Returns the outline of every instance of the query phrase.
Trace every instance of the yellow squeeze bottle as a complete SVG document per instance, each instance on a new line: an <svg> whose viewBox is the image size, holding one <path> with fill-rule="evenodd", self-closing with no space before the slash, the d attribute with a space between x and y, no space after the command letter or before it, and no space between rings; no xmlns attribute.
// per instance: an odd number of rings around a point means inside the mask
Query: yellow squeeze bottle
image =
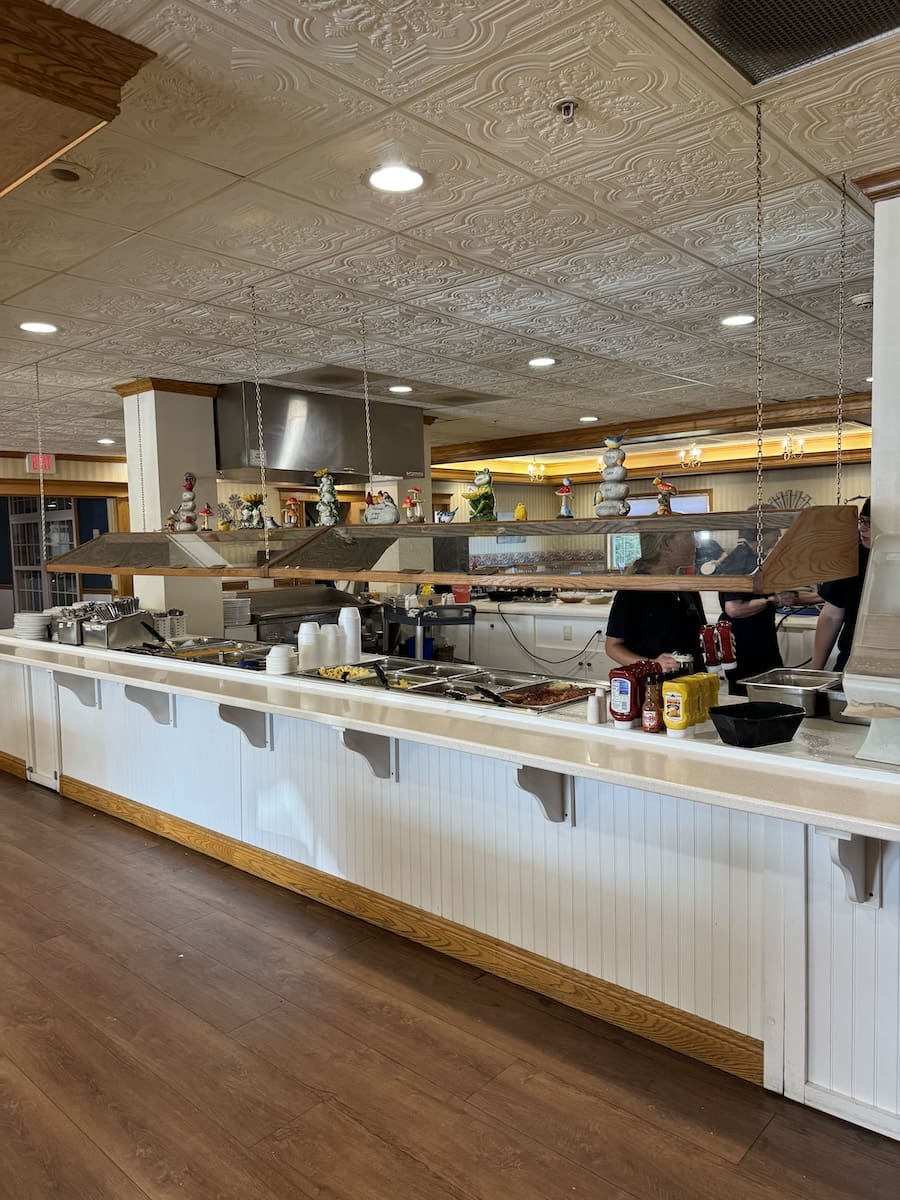
<svg viewBox="0 0 900 1200"><path fill-rule="evenodd" d="M718 705L719 701L720 679L718 675L714 672L709 672L703 677L706 689L705 719L709 721L709 712L710 708Z"/></svg>
<svg viewBox="0 0 900 1200"><path fill-rule="evenodd" d="M662 691L663 709L663 719L668 735L675 737L684 737L693 721L693 703L694 691L686 676L664 682Z"/></svg>
<svg viewBox="0 0 900 1200"><path fill-rule="evenodd" d="M687 677L694 692L694 724L702 724L708 719L708 686L706 682L707 674L703 673L696 673Z"/></svg>

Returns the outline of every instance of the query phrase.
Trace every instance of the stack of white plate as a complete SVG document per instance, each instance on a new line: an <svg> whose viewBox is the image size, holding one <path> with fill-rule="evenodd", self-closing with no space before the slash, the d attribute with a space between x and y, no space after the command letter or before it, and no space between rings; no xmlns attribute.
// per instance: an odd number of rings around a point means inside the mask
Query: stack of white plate
<svg viewBox="0 0 900 1200"><path fill-rule="evenodd" d="M251 622L250 606L251 602L249 597L224 595L223 600L224 626L245 625Z"/></svg>
<svg viewBox="0 0 900 1200"><path fill-rule="evenodd" d="M14 614L14 632L18 638L30 640L49 640L49 625L53 615L49 612L19 612Z"/></svg>

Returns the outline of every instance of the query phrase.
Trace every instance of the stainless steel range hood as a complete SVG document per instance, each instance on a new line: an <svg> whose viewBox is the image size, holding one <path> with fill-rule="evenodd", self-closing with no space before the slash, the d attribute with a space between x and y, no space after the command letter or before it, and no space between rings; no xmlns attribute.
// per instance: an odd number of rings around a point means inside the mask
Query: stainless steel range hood
<svg viewBox="0 0 900 1200"><path fill-rule="evenodd" d="M362 400L264 384L261 390L267 475L273 482L291 485L315 484L315 471L329 467L338 483L364 483L368 478L364 410ZM251 382L221 386L215 405L217 466L223 477L240 481L258 480L259 461L255 390ZM425 476L423 412L419 408L375 402L371 404L373 464L376 475L413 479Z"/></svg>

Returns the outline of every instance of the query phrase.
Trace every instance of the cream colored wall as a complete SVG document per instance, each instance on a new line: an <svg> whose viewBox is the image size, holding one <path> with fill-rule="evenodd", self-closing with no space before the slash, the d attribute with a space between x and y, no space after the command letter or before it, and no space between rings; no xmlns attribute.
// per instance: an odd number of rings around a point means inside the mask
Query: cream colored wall
<svg viewBox="0 0 900 1200"><path fill-rule="evenodd" d="M103 461L80 461L57 458L57 471L54 475L45 477L48 482L63 479L77 481L127 483L127 470L125 462ZM36 475L25 473L25 455L14 457L0 457L0 478L8 479L38 480Z"/></svg>

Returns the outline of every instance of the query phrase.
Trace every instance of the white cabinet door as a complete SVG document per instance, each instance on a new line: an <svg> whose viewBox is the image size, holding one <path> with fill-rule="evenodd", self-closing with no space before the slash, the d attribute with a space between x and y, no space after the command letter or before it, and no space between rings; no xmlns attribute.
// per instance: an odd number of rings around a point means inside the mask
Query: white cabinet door
<svg viewBox="0 0 900 1200"><path fill-rule="evenodd" d="M25 676L26 717L27 721L26 737L27 753L26 773L29 781L59 791L59 774L60 754L58 697L52 671L46 668L28 667Z"/></svg>
<svg viewBox="0 0 900 1200"><path fill-rule="evenodd" d="M480 665L500 670L514 670L539 672L543 669L529 654L534 648L534 630L535 620L532 616L485 613L477 615L473 638L473 661Z"/></svg>
<svg viewBox="0 0 900 1200"><path fill-rule="evenodd" d="M605 636L605 619L599 616L586 619L581 616L569 618L565 613L551 616L535 618L535 653L545 662L540 669L565 678L586 679L605 678L612 664L603 651Z"/></svg>

